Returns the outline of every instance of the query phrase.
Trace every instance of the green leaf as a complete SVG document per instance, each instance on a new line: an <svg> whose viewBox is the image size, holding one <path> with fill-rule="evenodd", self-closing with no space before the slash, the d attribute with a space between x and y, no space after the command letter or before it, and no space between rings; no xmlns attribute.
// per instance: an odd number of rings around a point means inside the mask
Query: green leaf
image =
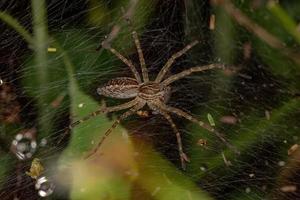
<svg viewBox="0 0 300 200"><path fill-rule="evenodd" d="M154 199L163 200L183 199L200 200L212 200L212 198L205 192L198 187L189 177L185 176L182 172L177 169L169 162L164 159L148 145L140 141L136 141L135 144L136 147L142 147L137 151L142 154L137 157L139 169L139 177L137 181L143 189L145 189Z"/></svg>
<svg viewBox="0 0 300 200"><path fill-rule="evenodd" d="M92 150L104 134L110 127L112 122L105 117L105 115L101 115L80 124L72 129L70 141L67 147L62 154L59 161L58 172L66 173L72 178L71 193L71 199L96 199L104 199L109 196L113 199L120 199L120 197L127 199L129 191L129 185L128 180L124 179L118 173L114 174L109 174L105 166L101 168L100 163L96 164L99 154L96 154L87 160L83 158L88 152ZM69 82L69 92L71 103L71 116L76 117L78 119L98 109L99 105L92 98L81 92L73 76L74 69L68 55L60 48L68 74ZM112 140L118 142L120 142L129 149L131 144L127 142L121 137L121 133L127 131L119 127L113 131L114 137L109 137L107 141ZM125 159L125 164L131 165L133 161L128 164ZM64 179L61 180L63 183Z"/></svg>

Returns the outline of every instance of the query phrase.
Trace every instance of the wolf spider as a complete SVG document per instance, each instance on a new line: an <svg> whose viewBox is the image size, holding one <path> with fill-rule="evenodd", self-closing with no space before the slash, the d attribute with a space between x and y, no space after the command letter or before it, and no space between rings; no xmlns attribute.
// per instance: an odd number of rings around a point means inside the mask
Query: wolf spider
<svg viewBox="0 0 300 200"><path fill-rule="evenodd" d="M126 58L115 49L105 42L102 43L102 47L108 50L116 56L129 67L135 78L125 77L120 77L112 79L106 84L104 86L97 89L98 94L108 97L120 99L134 99L124 104L108 107L104 107L71 124L69 127L70 131L75 126L102 113L108 113L118 111L125 109L129 109L117 118L110 128L106 132L95 148L85 157L87 158L96 153L105 139L116 127L124 119L138 112L146 105L153 111L160 114L168 121L177 137L178 149L182 168L185 169L185 162L189 161L188 156L184 153L180 134L169 113L177 115L197 124L201 127L213 133L230 148L237 152L234 146L229 143L219 132L209 125L197 119L191 115L177 108L169 106L165 103L167 103L171 88L170 84L195 72L199 72L216 68L224 69L224 65L220 64L213 64L202 66L196 66L166 78L164 77L176 59L180 57L199 42L195 41L189 44L181 50L171 56L160 71L155 80L149 80L148 72L138 36L136 31L133 31L132 34L138 54L142 74L142 78L133 64L132 61Z"/></svg>

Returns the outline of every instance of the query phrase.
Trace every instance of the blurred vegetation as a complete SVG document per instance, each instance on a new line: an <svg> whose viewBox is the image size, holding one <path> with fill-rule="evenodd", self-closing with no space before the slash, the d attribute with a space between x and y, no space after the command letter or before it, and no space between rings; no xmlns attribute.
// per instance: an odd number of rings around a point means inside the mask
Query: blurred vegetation
<svg viewBox="0 0 300 200"><path fill-rule="evenodd" d="M300 188L299 179L300 165L299 148L288 154L289 149L299 142L300 134L299 126L300 104L299 93L300 81L300 2L296 0L269 1L263 0L208 1L158 0L92 0L69 3L65 1L53 3L42 0L32 0L20 17L16 9L3 2L0 12L0 17L5 31L15 32L1 35L2 45L5 49L3 55L12 54L17 41L23 41L9 68L5 55L0 78L7 84L13 85L21 105L20 122L6 122L1 115L0 137L1 165L0 169L1 199L30 199L38 199L33 180L24 173L29 170L31 160L18 161L10 150L10 144L16 134L25 128L34 127L38 128L37 141L47 140L47 145L39 147L34 156L43 162L46 176L51 177L55 184L55 192L48 199L204 199L300 199ZM150 73L156 74L167 59L186 44L197 38L201 43L173 66L172 72L178 72L191 66L217 62L226 63L227 70L194 75L175 84L175 90L169 103L188 110L207 123L212 122L242 153L237 156L213 135L194 124L176 119L184 137L184 147L191 161L185 171L181 170L174 135L166 123L162 125L159 116L153 115L150 120L133 117L127 120L112 133L96 155L87 160L83 158L97 143L119 114L101 115L75 127L70 134L64 135L66 126L104 105L96 94L97 87L113 77L130 76L129 70L117 59L104 49L96 50L102 41L108 38L113 27L120 29L112 39L112 46L137 63L138 59L130 33L133 26L138 31ZM297 190L287 192L281 189L286 186L295 186ZM214 28L209 28L211 15L215 16ZM108 99L107 105L115 105L121 102ZM5 106L0 98L0 115ZM124 15L132 20L130 25L123 19ZM62 13L59 20L54 8ZM208 143L200 146L199 141L204 139ZM226 123L225 119L235 120Z"/></svg>

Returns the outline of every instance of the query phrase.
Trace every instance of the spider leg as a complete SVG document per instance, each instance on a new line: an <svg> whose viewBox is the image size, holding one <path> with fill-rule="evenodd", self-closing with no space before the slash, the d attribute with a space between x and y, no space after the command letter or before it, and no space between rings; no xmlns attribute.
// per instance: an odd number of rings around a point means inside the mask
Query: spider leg
<svg viewBox="0 0 300 200"><path fill-rule="evenodd" d="M138 54L141 67L143 79L144 82L149 82L148 71L145 63L145 59L144 58L142 49L140 43L137 32L135 31L133 31L132 34L137 50Z"/></svg>
<svg viewBox="0 0 300 200"><path fill-rule="evenodd" d="M81 119L70 124L69 127L67 127L63 135L59 141L58 144L60 144L63 139L64 139L67 134L69 134L72 129L76 126L98 115L102 113L108 113L123 110L131 107L137 104L137 99L135 99L133 100L120 105L109 107L103 107L96 111L89 114Z"/></svg>
<svg viewBox="0 0 300 200"><path fill-rule="evenodd" d="M102 43L102 46L107 49L116 56L124 63L128 66L134 75L136 79L139 82L137 83L142 83L141 78L135 67L132 62L128 59L126 58L115 49L113 48L109 45L105 43Z"/></svg>
<svg viewBox="0 0 300 200"><path fill-rule="evenodd" d="M199 72L208 70L216 68L223 69L225 68L223 64L209 64L211 65L199 66L193 67L189 69L183 71L177 74L171 76L166 79L161 83L165 86L166 86L172 83L173 82L185 77L195 72Z"/></svg>
<svg viewBox="0 0 300 200"><path fill-rule="evenodd" d="M178 149L181 162L182 169L186 169L185 161L189 162L189 159L185 153L184 153L182 145L181 137L180 133L177 128L170 115L166 112L162 110L159 110L159 113L162 114L169 123L171 126L173 130L176 135L178 145Z"/></svg>
<svg viewBox="0 0 300 200"><path fill-rule="evenodd" d="M234 146L227 141L221 133L220 133L215 129L209 125L202 121L197 119L191 115L177 108L168 106L161 103L160 107L165 110L171 113L173 113L190 121L197 124L201 127L213 133L229 148L237 154L240 154L239 150Z"/></svg>
<svg viewBox="0 0 300 200"><path fill-rule="evenodd" d="M141 108L145 105L143 104L137 104L129 110L124 113L115 120L111 127L107 130L100 140L97 145L89 154L85 156L85 160L86 159L90 157L95 154L103 143L104 141L117 126L122 121L126 118L134 114Z"/></svg>
<svg viewBox="0 0 300 200"><path fill-rule="evenodd" d="M155 82L157 83L161 82L167 72L176 59L180 57L190 49L198 43L197 39L196 41L193 42L189 44L181 50L171 56L163 67L160 71L157 77L156 78Z"/></svg>

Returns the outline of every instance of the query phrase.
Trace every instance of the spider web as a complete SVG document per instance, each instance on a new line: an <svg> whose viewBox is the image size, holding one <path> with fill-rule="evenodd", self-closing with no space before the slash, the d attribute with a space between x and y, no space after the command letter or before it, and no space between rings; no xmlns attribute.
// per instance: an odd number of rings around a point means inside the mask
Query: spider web
<svg viewBox="0 0 300 200"><path fill-rule="evenodd" d="M108 198L119 199L299 199L299 150L296 145L299 141L299 63L280 50L272 48L252 31L238 24L217 1L177 0L133 1L110 0L64 1L51 0L46 3L48 31L51 37L46 44L48 48L45 80L40 82L42 74L34 57L34 47L29 45L9 26L1 21L1 85L1 92L7 86L14 88L9 92L15 99L4 103L5 95L0 97L1 125L0 141L1 159L4 164L0 167L1 199L40 199L34 185L36 181L24 173L30 169L32 159L18 160L10 149L16 134L25 129L36 128L38 148L33 158L39 158L45 169L44 175L55 184L54 192L48 199L103 199ZM132 28L138 31L150 78L154 79L168 58L188 44L197 39L200 43L175 62L167 75L175 74L191 67L214 63L224 63L229 67L224 71L213 70L203 73L196 73L172 84L172 94L168 104L181 109L216 127L226 138L240 150L240 155L234 154L217 137L194 124L176 116L171 115L182 135L184 150L190 158L186 171L181 171L175 135L165 118L146 109L148 116L133 116L123 122L108 138L96 158L81 163L81 158L89 152L113 122L123 111L100 116L84 123L63 138L66 126L102 106L104 98L97 94L97 88L112 78L125 76L133 77L128 67L109 52L99 47L102 41L109 39L112 46L138 66L138 58L131 35ZM247 16L283 42L288 49L300 49L295 40L272 13L266 4L260 1L231 1ZM0 3L1 12L9 13L21 23L31 34L34 30L31 1L4 1ZM300 3L296 1L281 1L281 6L299 23ZM18 115L20 120L5 121L2 115L4 106L9 113ZM104 99L108 106L122 104L124 100ZM124 15L130 19L131 25L124 20ZM217 20L214 24L212 15ZM72 66L68 68L68 60Z"/></svg>

